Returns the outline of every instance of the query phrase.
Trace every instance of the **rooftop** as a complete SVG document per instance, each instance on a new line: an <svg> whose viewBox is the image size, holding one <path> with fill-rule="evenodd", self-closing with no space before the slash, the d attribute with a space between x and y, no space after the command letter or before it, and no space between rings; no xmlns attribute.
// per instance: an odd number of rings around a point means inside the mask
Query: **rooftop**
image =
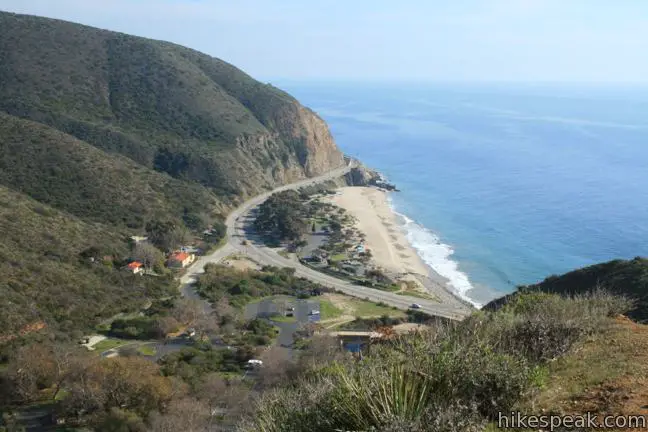
<svg viewBox="0 0 648 432"><path fill-rule="evenodd" d="M188 253L184 252L176 252L172 254L169 259L173 260L182 261L183 261L190 257L190 256Z"/></svg>

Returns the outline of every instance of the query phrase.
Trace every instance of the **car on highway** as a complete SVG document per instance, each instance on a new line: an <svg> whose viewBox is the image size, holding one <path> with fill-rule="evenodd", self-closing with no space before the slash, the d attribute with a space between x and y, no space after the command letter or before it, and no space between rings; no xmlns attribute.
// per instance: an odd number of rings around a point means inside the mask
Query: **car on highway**
<svg viewBox="0 0 648 432"><path fill-rule="evenodd" d="M420 309L421 307L421 305L416 303L415 303L411 305L410 308L415 309Z"/></svg>

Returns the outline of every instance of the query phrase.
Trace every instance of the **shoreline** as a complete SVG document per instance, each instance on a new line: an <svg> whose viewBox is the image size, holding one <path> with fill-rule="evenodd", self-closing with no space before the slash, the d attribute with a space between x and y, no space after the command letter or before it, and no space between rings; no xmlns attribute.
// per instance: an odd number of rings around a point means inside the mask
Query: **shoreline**
<svg viewBox="0 0 648 432"><path fill-rule="evenodd" d="M355 227L366 235L365 244L372 254L372 261L377 267L381 267L384 271L399 280L408 280L416 283L421 290L435 296L443 303L458 300L465 304L475 307L470 300L462 297L449 286L450 280L437 272L427 264L423 260L414 246L408 240L399 217L402 217L392 208L389 198L389 192L372 187L361 187L353 186L336 189L336 195L326 198L328 202L342 208L355 218Z"/></svg>

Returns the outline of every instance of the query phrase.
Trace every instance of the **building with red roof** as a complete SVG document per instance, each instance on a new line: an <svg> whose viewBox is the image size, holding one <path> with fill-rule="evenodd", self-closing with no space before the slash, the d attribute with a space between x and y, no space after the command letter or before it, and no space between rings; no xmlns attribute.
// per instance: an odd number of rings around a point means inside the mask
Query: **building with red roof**
<svg viewBox="0 0 648 432"><path fill-rule="evenodd" d="M170 255L167 261L167 266L175 268L184 268L188 266L195 261L195 255L185 252L175 252Z"/></svg>
<svg viewBox="0 0 648 432"><path fill-rule="evenodd" d="M127 269L133 273L134 274L139 274L143 272L144 270L144 264L138 261L133 261L127 265Z"/></svg>

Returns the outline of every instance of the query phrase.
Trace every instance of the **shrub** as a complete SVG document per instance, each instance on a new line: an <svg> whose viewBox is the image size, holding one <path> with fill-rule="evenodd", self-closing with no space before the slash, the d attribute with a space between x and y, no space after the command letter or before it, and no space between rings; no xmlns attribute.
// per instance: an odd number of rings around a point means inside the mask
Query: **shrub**
<svg viewBox="0 0 648 432"><path fill-rule="evenodd" d="M546 375L545 362L566 353L586 335L602 331L610 321L608 317L628 308L628 301L600 292L576 297L564 297L537 293L521 296L497 312L477 312L463 322L433 321L433 330L404 336L371 346L371 350L361 361L353 363L335 363L338 359L307 373L303 378L262 398L254 415L244 426L243 430L268 432L325 430L362 431L478 431L497 418L499 412L509 412L543 386Z"/></svg>

